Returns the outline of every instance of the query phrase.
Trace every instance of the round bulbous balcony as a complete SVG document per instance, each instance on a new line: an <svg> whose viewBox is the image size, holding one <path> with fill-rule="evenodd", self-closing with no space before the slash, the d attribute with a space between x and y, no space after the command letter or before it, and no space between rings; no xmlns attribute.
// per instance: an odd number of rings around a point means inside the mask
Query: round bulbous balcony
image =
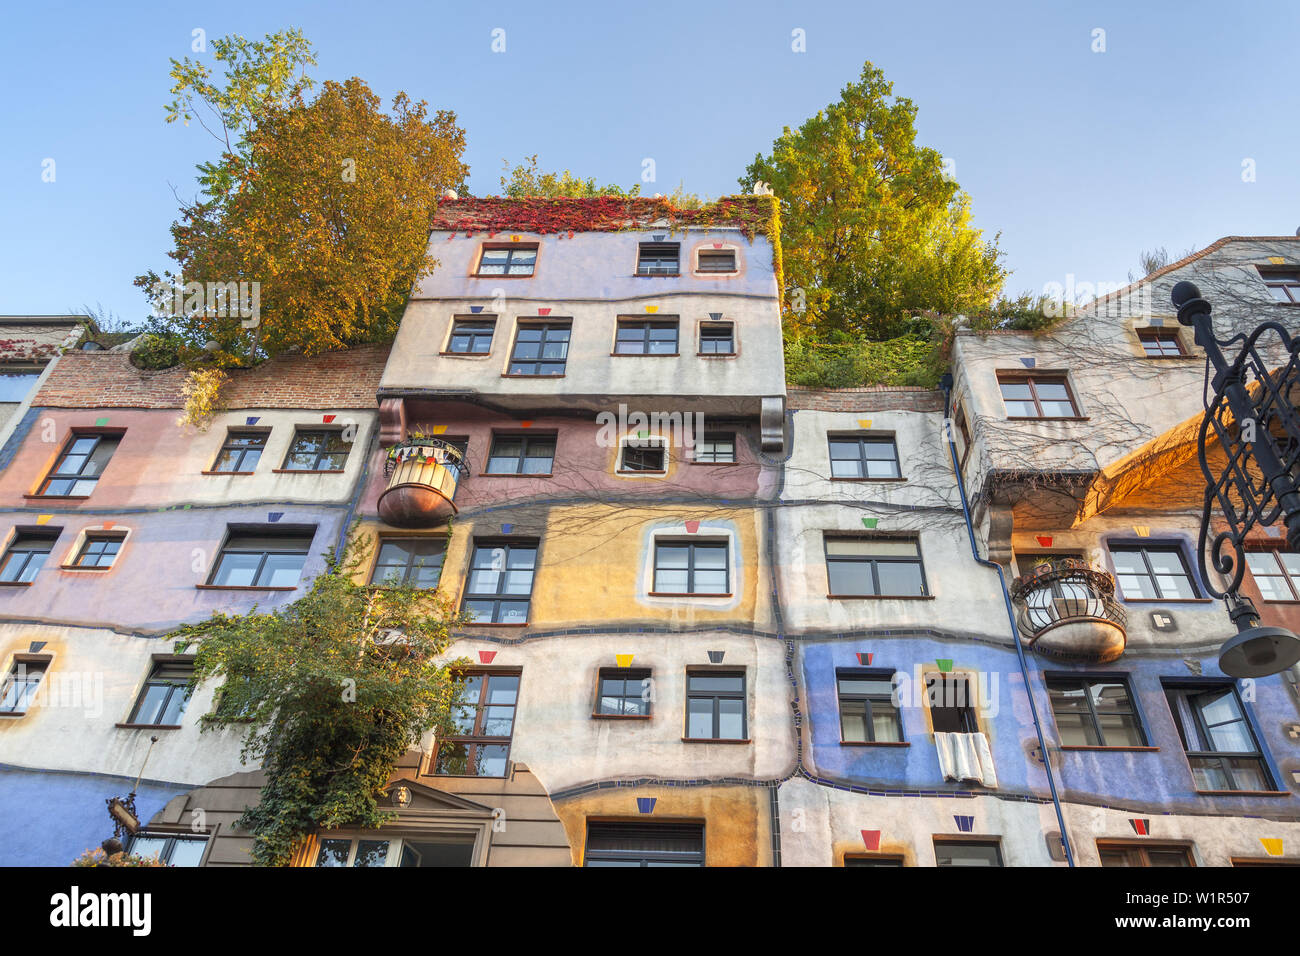
<svg viewBox="0 0 1300 956"><path fill-rule="evenodd" d="M379 516L386 524L406 528L431 527L444 524L458 512L453 500L466 466L464 455L457 446L442 439L413 436L389 449L385 469L388 483L377 504Z"/></svg>
<svg viewBox="0 0 1300 956"><path fill-rule="evenodd" d="M1052 658L1074 662L1105 663L1118 659L1126 648L1126 611L1114 598L1115 583L1111 575L1080 560L1059 559L1048 565L1044 565L1014 581L1010 593L1019 606L1017 622L1024 643L1036 652Z"/></svg>

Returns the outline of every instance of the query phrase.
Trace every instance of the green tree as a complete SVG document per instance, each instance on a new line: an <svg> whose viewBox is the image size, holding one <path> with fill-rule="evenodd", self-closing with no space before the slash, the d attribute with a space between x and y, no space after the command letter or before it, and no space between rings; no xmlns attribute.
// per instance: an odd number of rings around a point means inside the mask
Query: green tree
<svg viewBox="0 0 1300 956"><path fill-rule="evenodd" d="M969 198L947 174L940 154L915 142L915 106L906 98L894 97L892 84L868 61L858 82L845 86L840 99L793 130L786 128L768 156L758 155L739 181L746 192L761 182L771 187L781 202L787 330L823 336L834 330L883 341L903 333L908 317L920 309L951 313L980 311L992 305L1006 276L995 240L986 240L972 224Z"/></svg>
<svg viewBox="0 0 1300 956"><path fill-rule="evenodd" d="M395 583L378 588L356 583L368 550L354 545L340 562L331 553L327 570L315 579L308 594L278 610L235 615L216 613L209 620L174 631L178 650L197 648L191 688L209 679L224 678L214 710L203 718L203 730L234 725L245 729L241 760L259 760L266 777L259 804L245 811L238 824L254 834L253 861L260 865L284 865L302 837L317 830L350 826L373 829L389 819L376 802L401 757L429 731L447 732L450 710L461 685L452 671L464 661L439 662L451 641L451 628L465 622L452 601L436 593Z"/></svg>
<svg viewBox="0 0 1300 956"><path fill-rule="evenodd" d="M641 195L641 187L638 183L626 189L615 184L599 185L595 177L581 178L566 170L556 173L540 170L537 153L525 158L524 162L511 167L507 160L503 160L503 173L499 180L501 195L508 198L592 198L602 196L614 196L633 197ZM695 209L704 205L708 200L685 190L683 182L664 198L678 208Z"/></svg>

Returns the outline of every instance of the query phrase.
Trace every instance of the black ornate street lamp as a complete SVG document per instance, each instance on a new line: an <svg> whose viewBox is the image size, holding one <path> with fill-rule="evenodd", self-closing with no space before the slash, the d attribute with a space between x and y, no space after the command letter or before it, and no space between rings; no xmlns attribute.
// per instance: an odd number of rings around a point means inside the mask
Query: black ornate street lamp
<svg viewBox="0 0 1300 956"><path fill-rule="evenodd" d="M1264 322L1252 331L1221 341L1214 336L1210 305L1192 282L1180 281L1170 294L1180 323L1194 329L1196 343L1207 353L1205 412L1198 435L1198 456L1206 485L1198 549L1201 577L1210 593L1226 601L1228 613L1239 632L1221 647L1219 665L1224 673L1237 678L1260 677L1278 673L1300 662L1300 638L1284 628L1259 625L1259 614L1250 599L1237 593L1245 573L1245 537L1255 526L1271 527L1282 517L1289 551L1300 552L1300 415L1295 404L1300 395L1300 340L1294 340L1279 322ZM1227 461L1220 472L1211 469L1207 454L1207 438L1216 439ZM1230 579L1223 592L1216 589L1207 573L1206 556L1216 571ZM1211 516L1216 505L1228 528L1211 536ZM1273 369L1259 350L1262 338L1268 351L1278 356ZM1222 349L1241 345L1233 361L1227 360Z"/></svg>

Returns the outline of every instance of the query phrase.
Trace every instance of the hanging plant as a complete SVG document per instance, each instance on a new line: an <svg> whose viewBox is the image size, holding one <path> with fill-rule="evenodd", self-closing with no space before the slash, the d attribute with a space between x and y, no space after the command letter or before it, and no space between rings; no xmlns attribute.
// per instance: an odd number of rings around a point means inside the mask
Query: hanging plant
<svg viewBox="0 0 1300 956"><path fill-rule="evenodd" d="M220 409L221 392L230 379L225 372L217 368L200 368L190 372L181 388L184 398L183 413L176 423L181 426L189 425L200 431L205 431L209 426L213 417Z"/></svg>

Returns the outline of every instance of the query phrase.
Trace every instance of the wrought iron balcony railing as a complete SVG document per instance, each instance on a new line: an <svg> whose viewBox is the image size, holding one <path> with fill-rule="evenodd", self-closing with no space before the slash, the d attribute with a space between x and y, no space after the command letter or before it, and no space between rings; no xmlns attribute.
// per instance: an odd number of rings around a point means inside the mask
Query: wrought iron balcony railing
<svg viewBox="0 0 1300 956"><path fill-rule="evenodd" d="M1114 598L1115 583L1111 575L1081 560L1061 559L1040 567L1013 582L1011 593L1018 606L1018 626L1025 644L1041 654L1066 660L1100 663L1116 660L1126 647L1126 611Z"/></svg>
<svg viewBox="0 0 1300 956"><path fill-rule="evenodd" d="M389 448L385 469L389 484L378 500L379 515L386 523L399 527L430 527L444 523L458 511L453 502L456 491L466 471L466 461L463 453L457 445L440 438L413 436Z"/></svg>

